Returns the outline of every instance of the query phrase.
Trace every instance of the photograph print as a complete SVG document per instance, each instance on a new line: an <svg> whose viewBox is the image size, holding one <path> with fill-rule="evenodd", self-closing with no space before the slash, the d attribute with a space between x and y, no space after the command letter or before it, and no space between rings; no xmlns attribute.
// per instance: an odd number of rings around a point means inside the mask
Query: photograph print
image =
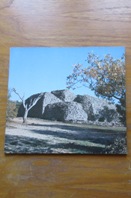
<svg viewBox="0 0 131 198"><path fill-rule="evenodd" d="M127 154L127 141L126 118L126 80L125 75L126 71L125 66L125 47L117 47L14 47L10 48L9 74L7 100L6 122L5 133L5 154L122 154Z"/></svg>

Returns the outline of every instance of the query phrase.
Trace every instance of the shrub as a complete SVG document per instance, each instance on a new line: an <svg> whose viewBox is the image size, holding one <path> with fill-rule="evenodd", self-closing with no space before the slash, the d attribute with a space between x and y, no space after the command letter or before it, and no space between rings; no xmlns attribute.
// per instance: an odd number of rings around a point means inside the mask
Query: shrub
<svg viewBox="0 0 131 198"><path fill-rule="evenodd" d="M6 118L8 120L9 120L17 116L17 114L16 103L12 101L8 100L7 105Z"/></svg>
<svg viewBox="0 0 131 198"><path fill-rule="evenodd" d="M125 138L121 138L119 137L115 139L113 143L113 144L106 146L106 153L113 154L126 154L127 153L127 149L126 140Z"/></svg>

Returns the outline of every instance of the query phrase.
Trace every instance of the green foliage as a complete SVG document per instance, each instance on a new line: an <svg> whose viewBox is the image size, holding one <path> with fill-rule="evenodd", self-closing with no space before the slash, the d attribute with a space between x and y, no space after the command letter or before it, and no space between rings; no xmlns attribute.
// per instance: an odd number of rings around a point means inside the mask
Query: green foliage
<svg viewBox="0 0 131 198"><path fill-rule="evenodd" d="M8 92L7 107L6 115L6 119L9 120L17 116L18 110L19 107L21 103L17 101L15 102L10 100L11 94L9 90Z"/></svg>
<svg viewBox="0 0 131 198"><path fill-rule="evenodd" d="M121 99L120 99L118 104L116 105L118 113L120 114L120 121L124 124L122 125L126 126L126 97L125 92L122 98L121 96Z"/></svg>
<svg viewBox="0 0 131 198"><path fill-rule="evenodd" d="M87 67L83 67L85 66L79 64L75 65L74 66L72 74L67 77L67 84L68 88L71 88L76 89L80 85L85 86L89 88L94 91L97 96L101 96L107 98L111 100L114 98L120 100L121 96L125 90L125 63L124 56L123 56L119 59L115 59L109 55L107 55L102 59L94 54L90 53L89 53L87 57Z"/></svg>
<svg viewBox="0 0 131 198"><path fill-rule="evenodd" d="M107 152L105 153L112 154L126 154L127 152L127 146L126 139L125 138L121 138L119 137L114 140L113 144L106 146L105 151Z"/></svg>
<svg viewBox="0 0 131 198"><path fill-rule="evenodd" d="M110 109L106 106L104 106L104 107L100 112L101 117L99 119L101 120L98 120L102 122L103 120L103 123L106 119L107 122L111 122L114 118L115 121L115 116L116 118L117 114L116 110L112 109Z"/></svg>
<svg viewBox="0 0 131 198"><path fill-rule="evenodd" d="M16 105L16 103L12 101L8 100L7 105L6 118L8 120L13 118L17 116Z"/></svg>
<svg viewBox="0 0 131 198"><path fill-rule="evenodd" d="M124 124L125 116L125 100L126 102L125 95L125 91L126 93L125 86L125 58L124 54L121 58L117 59L114 59L111 55L107 54L104 58L101 58L96 55L92 53L89 53L87 57L87 65L85 68L83 65L79 64L75 64L73 69L72 74L67 77L67 88L71 89L69 88L75 89L81 86L84 86L90 88L96 95L107 99L113 102L113 101L117 101L118 105L117 104L117 109L120 115L120 119Z"/></svg>
<svg viewBox="0 0 131 198"><path fill-rule="evenodd" d="M16 111L18 116L18 111L19 109L22 104L22 102L16 101Z"/></svg>

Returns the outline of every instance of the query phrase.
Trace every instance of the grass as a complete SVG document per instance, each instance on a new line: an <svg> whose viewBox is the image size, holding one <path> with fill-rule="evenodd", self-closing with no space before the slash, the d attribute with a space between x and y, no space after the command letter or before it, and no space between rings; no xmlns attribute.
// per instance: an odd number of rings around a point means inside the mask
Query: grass
<svg viewBox="0 0 131 198"><path fill-rule="evenodd" d="M118 154L126 154L126 141L120 141L126 139L126 131L124 127L109 127L95 126L83 124L65 123L53 121L46 121L35 119L29 119L28 125L23 125L17 120L14 122L7 123L5 143L5 151L8 155L8 153L28 153L26 154L33 153L46 153L44 154L51 153L49 154L56 153L91 154L114 154L115 152Z"/></svg>

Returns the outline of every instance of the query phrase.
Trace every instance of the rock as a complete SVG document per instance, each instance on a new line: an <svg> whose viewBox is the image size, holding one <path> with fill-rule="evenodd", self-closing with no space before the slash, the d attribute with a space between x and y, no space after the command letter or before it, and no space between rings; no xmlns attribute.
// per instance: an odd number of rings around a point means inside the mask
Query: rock
<svg viewBox="0 0 131 198"><path fill-rule="evenodd" d="M108 126L106 125L114 126L112 125L119 126L121 125L119 118L119 113L117 112L116 105L109 102L107 100L101 99L87 95L76 95L72 93L68 90L55 90L57 91L48 92L44 92L41 98L36 104L29 112L28 116L30 117L41 118L52 120L66 121L81 122L87 122L90 124ZM36 96L37 98L39 94L35 94L28 98L26 101L27 104L30 104L30 101L34 99ZM18 112L18 116L23 116L24 112L24 110L23 105L21 105Z"/></svg>
<svg viewBox="0 0 131 198"><path fill-rule="evenodd" d="M43 99L43 95L39 100L33 108L32 106L32 110L31 108L28 114L28 117L34 117L37 118L35 117L40 118L42 117L42 113ZM41 94L39 93L37 94L35 94L26 99L25 103L28 104L29 107L31 100L33 100L39 96ZM24 114L24 109L23 104L22 104L19 109L18 112L18 117L22 117Z"/></svg>
<svg viewBox="0 0 131 198"><path fill-rule="evenodd" d="M74 101L80 103L82 106L84 110L87 114L88 116L88 120L94 120L94 114L92 105L90 100L88 96L78 95L77 96Z"/></svg>
<svg viewBox="0 0 131 198"><path fill-rule="evenodd" d="M76 102L61 102L59 103L51 104L46 106L45 111L43 117L45 119L61 121L65 121L82 122L86 122L88 117L86 113L83 109L82 105Z"/></svg>
<svg viewBox="0 0 131 198"><path fill-rule="evenodd" d="M61 100L65 102L71 102L75 99L76 95L68 90L58 90L50 92L53 94Z"/></svg>
<svg viewBox="0 0 131 198"><path fill-rule="evenodd" d="M49 104L54 104L55 103L62 102L62 100L61 100L53 94L49 92L45 92L43 96L43 100L42 113L43 114L46 106Z"/></svg>
<svg viewBox="0 0 131 198"><path fill-rule="evenodd" d="M61 102L61 100L51 93L45 92L41 98L36 104L35 106L31 108L28 114L28 117L42 118L43 116L44 111L46 106L49 104L58 103L56 102ZM23 116L24 112L24 108L23 105L21 105L18 112L18 116ZM41 93L33 95L26 100L26 103L29 104L30 104L30 101L36 97L39 97L37 96Z"/></svg>
<svg viewBox="0 0 131 198"><path fill-rule="evenodd" d="M115 119L119 120L118 119L118 113L116 111L116 106L103 99L96 98L88 95L77 95L77 96L74 101L78 102L83 105L82 106L85 111L88 115L88 120L93 121L103 122L105 121L110 122L114 120Z"/></svg>

